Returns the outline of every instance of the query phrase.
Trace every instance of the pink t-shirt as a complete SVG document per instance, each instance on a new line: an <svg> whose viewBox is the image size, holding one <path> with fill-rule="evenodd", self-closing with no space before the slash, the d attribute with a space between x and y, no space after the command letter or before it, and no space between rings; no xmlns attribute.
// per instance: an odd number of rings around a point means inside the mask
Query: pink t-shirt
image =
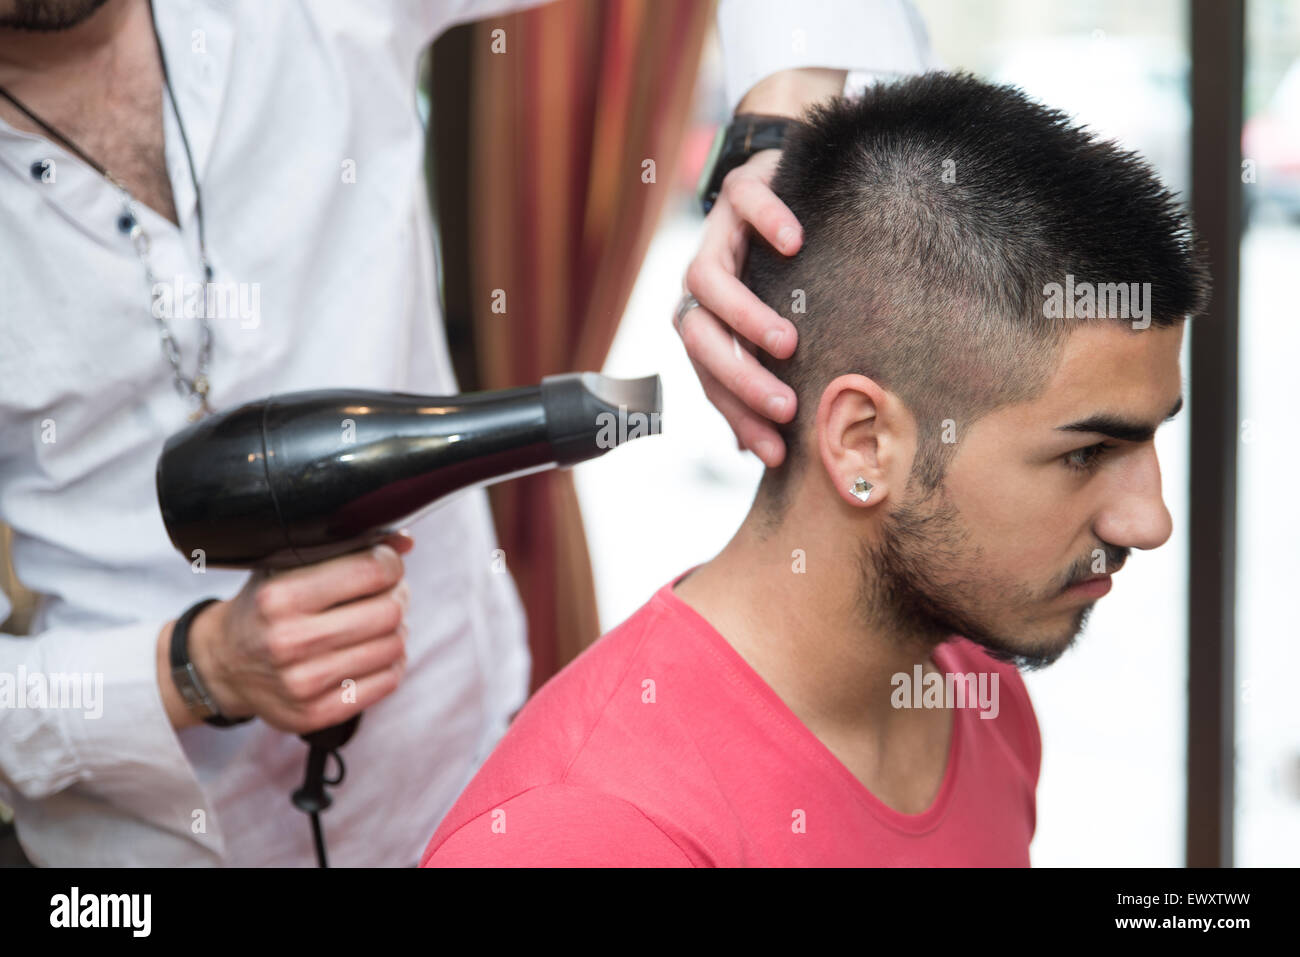
<svg viewBox="0 0 1300 957"><path fill-rule="evenodd" d="M872 795L707 621L671 591L682 572L625 621L584 651L533 696L432 836L420 866L1028 866L1041 752L1038 726L1024 683L1014 666L996 661L963 637L935 649L933 659L941 672L984 672L998 675L998 716L982 718L977 707L956 707L945 779L931 807L915 816L896 812Z"/></svg>

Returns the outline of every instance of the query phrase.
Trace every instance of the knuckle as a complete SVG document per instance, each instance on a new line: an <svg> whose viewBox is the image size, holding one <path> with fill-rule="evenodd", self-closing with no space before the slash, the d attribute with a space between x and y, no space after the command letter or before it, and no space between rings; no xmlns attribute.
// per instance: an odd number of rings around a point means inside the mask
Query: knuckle
<svg viewBox="0 0 1300 957"><path fill-rule="evenodd" d="M399 600L392 595L382 601L378 615L377 625L382 635L396 630L402 622L405 612Z"/></svg>
<svg viewBox="0 0 1300 957"><path fill-rule="evenodd" d="M296 703L301 712L301 703L310 698L312 689L309 677L303 669L293 669L282 672L280 679L280 685L284 696L288 701Z"/></svg>
<svg viewBox="0 0 1300 957"><path fill-rule="evenodd" d="M295 629L284 623L271 626L264 633L266 658L273 666L281 667L289 664L295 659L298 641Z"/></svg>
<svg viewBox="0 0 1300 957"><path fill-rule="evenodd" d="M734 205L742 206L748 204L751 198L756 182L753 171L742 164L742 166L737 167L728 174L733 180L730 186L730 198Z"/></svg>
<svg viewBox="0 0 1300 957"><path fill-rule="evenodd" d="M697 255L688 266L685 277L687 290L692 294L698 296L698 291L702 286L702 279L701 272L707 269L702 255Z"/></svg>
<svg viewBox="0 0 1300 957"><path fill-rule="evenodd" d="M254 603L258 613L263 619L270 620L278 617L287 606L287 599L284 587L273 584L266 584L257 589L254 599Z"/></svg>
<svg viewBox="0 0 1300 957"><path fill-rule="evenodd" d="M732 168L724 177L722 183L722 188L731 192L743 187L749 175L747 170L745 164Z"/></svg>

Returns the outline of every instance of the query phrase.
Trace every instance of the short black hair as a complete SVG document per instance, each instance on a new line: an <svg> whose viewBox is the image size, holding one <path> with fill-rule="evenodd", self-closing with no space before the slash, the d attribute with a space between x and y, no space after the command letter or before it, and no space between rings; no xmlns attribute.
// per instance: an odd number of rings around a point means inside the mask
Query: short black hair
<svg viewBox="0 0 1300 957"><path fill-rule="evenodd" d="M835 97L816 105L790 128L771 187L800 221L805 236L799 253L787 258L754 233L741 279L761 300L794 323L800 338L792 358L778 361L760 350L760 360L797 393L797 415L780 429L788 447L786 461L763 475L758 500L770 514L784 512L792 478L805 466L804 440L824 387L841 373L861 373L900 397L916 419L920 440L913 476L928 493L940 484L955 444L941 440L945 419L963 428L997 408L1034 399L1045 389L1075 322L1109 319L1052 318L1044 303L1049 283L1150 283L1150 324L1168 327L1202 311L1209 296L1209 278L1202 251L1181 205L1140 157L1071 124L1068 115L1035 102L1015 87L986 83L968 74L933 72L871 87L859 98Z"/></svg>

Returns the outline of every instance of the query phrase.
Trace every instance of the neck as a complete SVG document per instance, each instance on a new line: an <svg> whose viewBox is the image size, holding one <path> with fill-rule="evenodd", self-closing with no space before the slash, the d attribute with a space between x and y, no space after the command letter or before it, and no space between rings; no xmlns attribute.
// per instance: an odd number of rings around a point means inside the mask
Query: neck
<svg viewBox="0 0 1300 957"><path fill-rule="evenodd" d="M918 663L926 674L938 671L929 659L935 643L917 639L904 641L884 622L876 622L862 606L863 575L876 573L861 566L858 537L844 534L846 523L863 520L862 513L830 497L819 503L808 503L809 496L799 496L776 530L764 530L756 507L722 552L687 577L674 592L703 615L814 733L851 731L884 737L908 722L908 710L891 707L892 676L901 672L911 677Z"/></svg>
<svg viewBox="0 0 1300 957"><path fill-rule="evenodd" d="M41 74L70 69L83 68L109 54L138 7L143 6L135 0L110 0L78 24L61 30L40 31L0 26L0 82L6 83L31 74Z"/></svg>

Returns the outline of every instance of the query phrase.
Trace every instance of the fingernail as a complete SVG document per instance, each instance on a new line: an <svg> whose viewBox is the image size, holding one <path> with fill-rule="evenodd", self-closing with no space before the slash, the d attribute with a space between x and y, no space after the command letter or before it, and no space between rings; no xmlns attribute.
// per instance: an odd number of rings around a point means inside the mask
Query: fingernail
<svg viewBox="0 0 1300 957"><path fill-rule="evenodd" d="M785 251L790 251L797 237L797 231L792 227L786 226L779 231L777 236L778 246Z"/></svg>
<svg viewBox="0 0 1300 957"><path fill-rule="evenodd" d="M757 444L755 451L765 464L769 464L775 457L777 451L775 446L769 441L762 441Z"/></svg>
<svg viewBox="0 0 1300 957"><path fill-rule="evenodd" d="M788 402L786 397L781 395L773 395L768 398L766 405L769 416L774 418L783 414L787 406Z"/></svg>
<svg viewBox="0 0 1300 957"><path fill-rule="evenodd" d="M775 353L780 350L785 337L779 330L772 330L767 333L764 338L764 343L766 348L769 353Z"/></svg>

